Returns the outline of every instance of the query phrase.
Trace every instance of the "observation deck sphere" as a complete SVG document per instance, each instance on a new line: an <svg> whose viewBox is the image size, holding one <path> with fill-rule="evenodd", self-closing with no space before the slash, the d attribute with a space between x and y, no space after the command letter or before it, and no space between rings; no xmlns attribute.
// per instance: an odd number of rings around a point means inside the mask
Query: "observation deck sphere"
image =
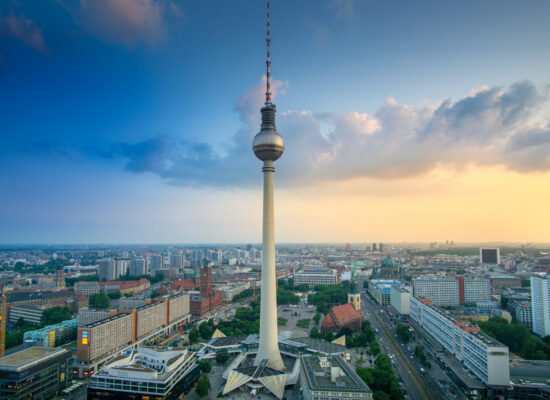
<svg viewBox="0 0 550 400"><path fill-rule="evenodd" d="M269 161L267 160L275 161L284 153L284 141L281 135L276 130L270 129L262 129L255 137L253 141L253 150L257 158L263 161Z"/></svg>

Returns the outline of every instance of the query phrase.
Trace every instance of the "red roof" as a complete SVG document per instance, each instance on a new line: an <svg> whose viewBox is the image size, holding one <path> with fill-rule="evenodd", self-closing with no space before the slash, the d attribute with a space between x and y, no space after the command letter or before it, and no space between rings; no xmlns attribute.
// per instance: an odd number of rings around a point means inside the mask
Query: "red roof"
<svg viewBox="0 0 550 400"><path fill-rule="evenodd" d="M183 280L181 279L177 279L173 281L172 285L172 289L193 289L197 287L198 286L195 280L196 279L187 279Z"/></svg>
<svg viewBox="0 0 550 400"><path fill-rule="evenodd" d="M356 310L351 303L341 305L337 306L331 308L331 312L337 320L338 324L342 324L352 320L358 319L358 318L362 319L363 315L362 311Z"/></svg>
<svg viewBox="0 0 550 400"><path fill-rule="evenodd" d="M323 319L321 324L322 326L331 327L335 325L334 321L331 315L329 314L327 314L324 319Z"/></svg>

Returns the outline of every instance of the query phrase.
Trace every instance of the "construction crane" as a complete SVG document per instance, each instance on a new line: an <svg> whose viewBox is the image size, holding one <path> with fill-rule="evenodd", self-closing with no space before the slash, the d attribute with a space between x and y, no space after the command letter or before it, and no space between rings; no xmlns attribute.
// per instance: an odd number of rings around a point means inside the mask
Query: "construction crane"
<svg viewBox="0 0 550 400"><path fill-rule="evenodd" d="M0 326L0 357L4 357L5 355L6 328L7 301L6 294L6 288L5 283L2 287L2 295L1 314L0 319L1 317Z"/></svg>

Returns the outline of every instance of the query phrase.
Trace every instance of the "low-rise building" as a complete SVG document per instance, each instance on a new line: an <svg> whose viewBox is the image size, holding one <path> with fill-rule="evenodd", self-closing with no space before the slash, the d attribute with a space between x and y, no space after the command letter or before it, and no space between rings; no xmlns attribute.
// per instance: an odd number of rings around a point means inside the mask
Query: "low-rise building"
<svg viewBox="0 0 550 400"><path fill-rule="evenodd" d="M87 296L92 296L90 295L95 294L100 293L101 289L98 282L91 282L81 281L75 283L75 294L77 294Z"/></svg>
<svg viewBox="0 0 550 400"><path fill-rule="evenodd" d="M297 285L305 284L312 288L316 286L321 284L325 285L329 285L338 283L338 276L335 270L329 269L323 269L317 268L307 271L303 270L299 271L294 274L294 284Z"/></svg>
<svg viewBox="0 0 550 400"><path fill-rule="evenodd" d="M125 355L118 356L106 363L104 367L92 376L88 385L88 397L95 399L114 399L129 400L138 399L173 400L183 398L183 394L187 392L200 376L200 369L193 354L185 350L165 350L146 348L138 348Z"/></svg>
<svg viewBox="0 0 550 400"><path fill-rule="evenodd" d="M345 328L346 328L353 332L360 330L364 316L361 310L356 310L350 302L339 306L332 307L322 321L321 326L321 331L324 335L329 332L338 332Z"/></svg>
<svg viewBox="0 0 550 400"><path fill-rule="evenodd" d="M342 357L338 355L326 357L322 356L305 355L300 357L301 364L300 377L303 399L308 400L333 399L372 399L373 395L372 391Z"/></svg>
<svg viewBox="0 0 550 400"><path fill-rule="evenodd" d="M25 332L23 338L24 343L27 344L53 348L75 340L76 339L78 324L78 318L75 318L63 321L57 324L46 326L40 329Z"/></svg>
<svg viewBox="0 0 550 400"><path fill-rule="evenodd" d="M34 399L45 400L53 398L55 394L69 386L72 376L70 369L70 364L72 356L70 352L64 349L39 347L31 347L0 358L0 399L13 400Z"/></svg>
<svg viewBox="0 0 550 400"><path fill-rule="evenodd" d="M9 308L9 323L17 323L21 319L27 323L39 326L41 323L41 317L44 311L48 307L44 305L24 304L19 305L15 305Z"/></svg>
<svg viewBox="0 0 550 400"><path fill-rule="evenodd" d="M516 321L532 329L533 324L532 319L532 305L530 300L511 299L508 304L508 309Z"/></svg>

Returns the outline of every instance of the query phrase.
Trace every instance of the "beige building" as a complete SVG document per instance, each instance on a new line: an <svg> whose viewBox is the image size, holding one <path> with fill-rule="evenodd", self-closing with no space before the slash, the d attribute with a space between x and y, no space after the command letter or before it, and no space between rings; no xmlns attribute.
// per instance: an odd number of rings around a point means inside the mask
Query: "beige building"
<svg viewBox="0 0 550 400"><path fill-rule="evenodd" d="M165 302L154 302L135 309L136 319L136 339L140 340L157 331L166 323L166 306Z"/></svg>
<svg viewBox="0 0 550 400"><path fill-rule="evenodd" d="M185 293L180 293L168 297L169 307L169 315L168 322L171 323L177 320L190 313L190 295Z"/></svg>

